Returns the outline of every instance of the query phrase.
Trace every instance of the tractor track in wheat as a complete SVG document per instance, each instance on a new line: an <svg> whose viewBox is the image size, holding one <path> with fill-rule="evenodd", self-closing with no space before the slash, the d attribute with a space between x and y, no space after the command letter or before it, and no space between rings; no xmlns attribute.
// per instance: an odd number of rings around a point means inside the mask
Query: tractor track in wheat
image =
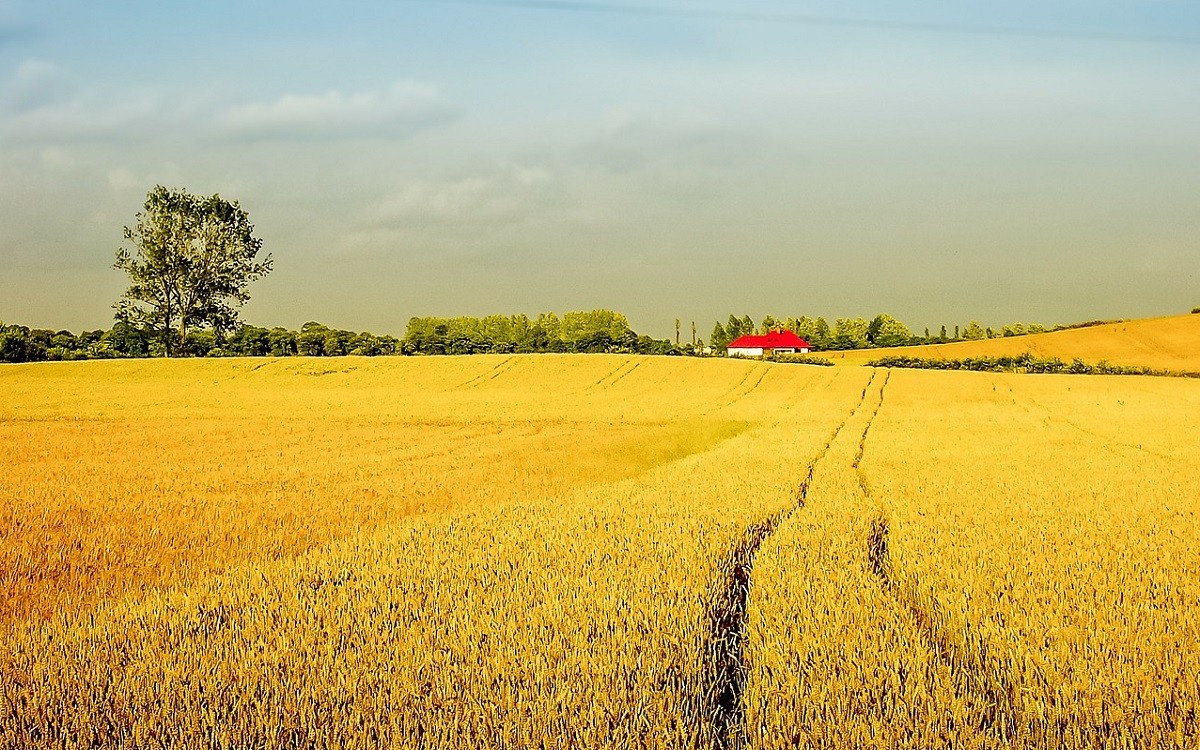
<svg viewBox="0 0 1200 750"><path fill-rule="evenodd" d="M894 575L893 560L889 544L890 523L884 505L880 502L871 522L866 542L868 566L885 594L901 608L920 635L930 653L949 670L956 695L976 710L980 718L980 729L1002 743L1011 742L1015 734L1018 718L1015 702L1018 687L1009 670L993 655L977 633L965 632L958 639L941 623L945 621L934 600L927 604L916 594L918 584L910 572L905 586ZM865 453L867 437L883 404L887 382L885 378L875 409L863 431L852 466L856 473L860 490L868 501L873 499L873 492L861 465Z"/></svg>
<svg viewBox="0 0 1200 750"><path fill-rule="evenodd" d="M755 556L762 545L780 525L796 512L804 508L816 469L844 428L863 406L879 371L873 371L856 404L837 426L807 466L806 474L794 492L792 503L747 528L736 545L717 566L720 574L709 611L708 636L703 657L706 678L696 702L695 710L702 725L708 728L707 738L713 750L737 750L745 746L745 710L743 699L749 669L745 647L747 612Z"/></svg>

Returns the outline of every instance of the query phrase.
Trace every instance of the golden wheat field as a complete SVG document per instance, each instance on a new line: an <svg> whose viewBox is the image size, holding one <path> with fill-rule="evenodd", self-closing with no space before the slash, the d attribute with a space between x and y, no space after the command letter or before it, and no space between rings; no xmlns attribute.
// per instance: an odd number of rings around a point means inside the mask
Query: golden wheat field
<svg viewBox="0 0 1200 750"><path fill-rule="evenodd" d="M953 359L986 356L1013 356L1028 352L1041 357L1068 360L1079 359L1091 363L1106 361L1115 364L1179 371L1200 371L1200 313L1180 316L1133 320L1039 334L918 346L894 347L881 350L855 350L820 354L836 363L861 365L884 356L904 356L937 359Z"/></svg>
<svg viewBox="0 0 1200 750"><path fill-rule="evenodd" d="M0 366L0 748L1192 748L1200 737L1200 381L1170 378L934 372L617 355L489 355L469 357L113 361Z"/></svg>

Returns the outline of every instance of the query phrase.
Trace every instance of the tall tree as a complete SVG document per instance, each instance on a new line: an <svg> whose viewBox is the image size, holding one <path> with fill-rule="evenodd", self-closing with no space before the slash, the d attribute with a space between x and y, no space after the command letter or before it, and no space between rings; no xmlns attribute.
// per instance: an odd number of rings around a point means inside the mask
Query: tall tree
<svg viewBox="0 0 1200 750"><path fill-rule="evenodd" d="M887 314L879 314L868 324L867 338L872 345L880 347L895 346L905 343L912 335L910 330L902 322Z"/></svg>
<svg viewBox="0 0 1200 750"><path fill-rule="evenodd" d="M749 315L744 315L740 322L740 335L752 335L756 333L756 326L752 319Z"/></svg>
<svg viewBox="0 0 1200 750"><path fill-rule="evenodd" d="M836 321L830 348L839 349L854 349L865 348L869 345L868 334L870 323L862 317L852 319L839 318Z"/></svg>
<svg viewBox="0 0 1200 750"><path fill-rule="evenodd" d="M587 312L583 311L568 312L563 315L561 323L561 336L564 341L577 344L586 340L594 340L597 334L603 334L613 340L620 339L630 328L626 315L613 311L604 309L598 309Z"/></svg>
<svg viewBox="0 0 1200 750"><path fill-rule="evenodd" d="M720 322L717 322L710 336L710 345L715 353L719 354L723 353L731 340L732 340Z"/></svg>
<svg viewBox="0 0 1200 750"><path fill-rule="evenodd" d="M976 321L971 321L964 331L963 334L963 338L967 340L981 340L989 337L986 330Z"/></svg>
<svg viewBox="0 0 1200 750"><path fill-rule="evenodd" d="M270 272L273 262L270 255L258 258L263 243L255 235L247 213L236 201L228 202L216 194L209 196L191 195L187 190L170 190L160 185L151 190L133 226L123 229L127 245L117 250L115 268L128 274L132 283L115 306L118 319L161 333L166 354L172 354L172 339L185 340L190 328L209 327L217 331L231 330L237 322L237 311L249 298L247 285Z"/></svg>
<svg viewBox="0 0 1200 750"><path fill-rule="evenodd" d="M742 320L735 315L731 314L729 318L725 329L728 337L728 341L732 341L743 335L742 326Z"/></svg>
<svg viewBox="0 0 1200 750"><path fill-rule="evenodd" d="M813 346L819 349L828 348L832 335L831 329L828 323L823 316L819 316L813 326L813 336L809 341Z"/></svg>

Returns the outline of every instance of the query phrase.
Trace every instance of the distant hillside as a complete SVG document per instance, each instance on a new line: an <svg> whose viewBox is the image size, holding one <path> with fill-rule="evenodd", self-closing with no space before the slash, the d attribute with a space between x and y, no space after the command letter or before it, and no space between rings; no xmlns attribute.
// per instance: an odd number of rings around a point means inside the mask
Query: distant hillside
<svg viewBox="0 0 1200 750"><path fill-rule="evenodd" d="M1182 316L1136 320L1032 335L929 345L819 353L839 364L863 364L883 356L909 356L944 359L990 356L1013 355L1028 352L1044 357L1056 357L1067 361L1076 358L1093 363L1106 360L1112 363L1178 370L1200 370L1200 313Z"/></svg>

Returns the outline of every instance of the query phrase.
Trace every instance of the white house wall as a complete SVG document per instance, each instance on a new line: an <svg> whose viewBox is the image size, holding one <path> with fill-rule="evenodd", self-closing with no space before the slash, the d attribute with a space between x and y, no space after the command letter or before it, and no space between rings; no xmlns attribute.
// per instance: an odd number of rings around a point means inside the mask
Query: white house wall
<svg viewBox="0 0 1200 750"><path fill-rule="evenodd" d="M764 355L764 348L728 348L727 352L729 356L760 357ZM811 350L807 348L780 348L773 351L778 354L808 354Z"/></svg>

